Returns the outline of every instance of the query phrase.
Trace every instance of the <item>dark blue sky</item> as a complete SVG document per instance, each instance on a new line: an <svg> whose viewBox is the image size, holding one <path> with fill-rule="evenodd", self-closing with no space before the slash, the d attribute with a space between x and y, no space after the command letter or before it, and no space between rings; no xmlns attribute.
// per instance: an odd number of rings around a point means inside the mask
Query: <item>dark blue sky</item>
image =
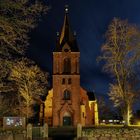
<svg viewBox="0 0 140 140"><path fill-rule="evenodd" d="M30 48L27 54L34 60L43 68L50 73L52 73L52 53L55 47L56 37L56 32L61 30L63 24L64 12L64 5L69 4L69 16L72 30L77 32L77 39L79 47L81 53L80 62L81 82L81 86L88 90L95 90L95 92L102 94L107 94L108 90L109 84L112 80L108 74L102 72L102 64L97 64L96 60L97 56L101 55L100 52L100 48L104 40L104 35L107 29L108 25L114 17L118 17L122 19L128 19L129 22L139 25L140 23L140 0L44 0L48 6L50 6L48 13L42 20L38 26L31 34Z"/></svg>

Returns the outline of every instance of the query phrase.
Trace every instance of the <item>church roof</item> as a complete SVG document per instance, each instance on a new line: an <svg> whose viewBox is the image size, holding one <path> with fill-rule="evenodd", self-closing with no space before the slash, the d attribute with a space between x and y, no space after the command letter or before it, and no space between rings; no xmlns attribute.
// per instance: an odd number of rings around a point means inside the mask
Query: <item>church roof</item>
<svg viewBox="0 0 140 140"><path fill-rule="evenodd" d="M94 92L89 91L88 90L87 95L89 99L89 101L93 101L96 100Z"/></svg>
<svg viewBox="0 0 140 140"><path fill-rule="evenodd" d="M67 43L69 46L72 52L79 52L79 49L77 43L76 38L74 34L75 33L72 33L70 26L68 14L68 7L66 7L65 10L65 14L64 21L60 36L59 35L58 33L57 36L58 34L56 48L55 47L55 52L63 51L62 50L63 46Z"/></svg>

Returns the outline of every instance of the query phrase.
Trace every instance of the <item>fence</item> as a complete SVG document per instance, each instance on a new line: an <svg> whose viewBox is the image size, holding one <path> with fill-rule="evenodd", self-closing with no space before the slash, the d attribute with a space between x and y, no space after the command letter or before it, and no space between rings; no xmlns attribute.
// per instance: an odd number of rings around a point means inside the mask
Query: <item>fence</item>
<svg viewBox="0 0 140 140"><path fill-rule="evenodd" d="M5 130L7 129L3 130L0 130L0 140L46 140L50 139L48 137L48 125L46 124L42 125L44 126L37 127L33 127L32 124L28 124L26 129L20 129L22 130L17 129ZM81 138L82 136L82 126L83 125L79 124L78 123L77 130L76 132L76 128L72 127L58 127L50 128L49 130L49 134L50 136L55 138L57 136L64 136L69 138L70 137L75 137L75 139L77 135L77 139Z"/></svg>
<svg viewBox="0 0 140 140"><path fill-rule="evenodd" d="M47 139L48 137L48 125L47 124L43 124L45 125L41 127L32 127L31 123L30 125L29 123L27 126L27 139L32 140L33 139L34 140L38 139L36 140L43 139Z"/></svg>

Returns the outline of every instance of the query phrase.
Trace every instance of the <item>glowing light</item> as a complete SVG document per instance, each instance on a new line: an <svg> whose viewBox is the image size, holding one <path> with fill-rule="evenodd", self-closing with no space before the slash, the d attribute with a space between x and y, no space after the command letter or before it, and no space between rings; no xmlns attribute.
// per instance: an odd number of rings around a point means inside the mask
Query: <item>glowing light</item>
<svg viewBox="0 0 140 140"><path fill-rule="evenodd" d="M113 120L109 120L109 122L113 122Z"/></svg>
<svg viewBox="0 0 140 140"><path fill-rule="evenodd" d="M68 12L68 8L65 8L65 11Z"/></svg>
<svg viewBox="0 0 140 140"><path fill-rule="evenodd" d="M68 13L68 9L69 11L68 6L68 5L65 5L65 12Z"/></svg>

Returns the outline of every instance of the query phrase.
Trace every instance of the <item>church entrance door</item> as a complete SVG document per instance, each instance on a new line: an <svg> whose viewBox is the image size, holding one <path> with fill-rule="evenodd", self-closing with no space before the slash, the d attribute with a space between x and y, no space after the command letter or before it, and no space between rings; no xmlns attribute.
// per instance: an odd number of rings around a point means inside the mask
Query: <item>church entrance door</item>
<svg viewBox="0 0 140 140"><path fill-rule="evenodd" d="M71 125L71 117L65 116L63 118L63 126L67 126Z"/></svg>
<svg viewBox="0 0 140 140"><path fill-rule="evenodd" d="M68 126L72 125L72 121L71 114L69 112L65 112L63 118L63 126Z"/></svg>

